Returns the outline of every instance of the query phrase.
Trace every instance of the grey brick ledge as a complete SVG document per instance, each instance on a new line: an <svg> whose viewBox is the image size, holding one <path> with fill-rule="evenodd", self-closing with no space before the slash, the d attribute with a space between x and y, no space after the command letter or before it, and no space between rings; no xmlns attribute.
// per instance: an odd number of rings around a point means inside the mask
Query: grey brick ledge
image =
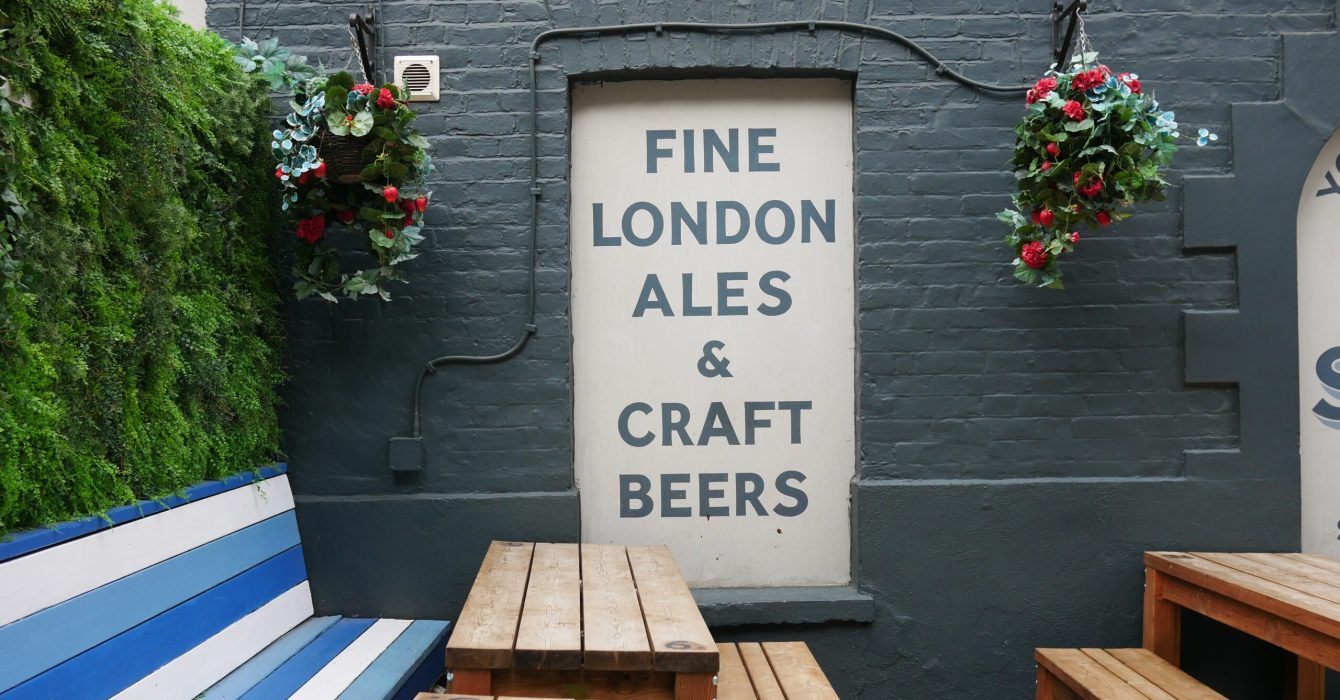
<svg viewBox="0 0 1340 700"><path fill-rule="evenodd" d="M873 597L852 586L815 586L808 587L694 589L693 594L708 625L714 627L765 624L809 624L839 621L869 623L874 621L875 608Z"/></svg>

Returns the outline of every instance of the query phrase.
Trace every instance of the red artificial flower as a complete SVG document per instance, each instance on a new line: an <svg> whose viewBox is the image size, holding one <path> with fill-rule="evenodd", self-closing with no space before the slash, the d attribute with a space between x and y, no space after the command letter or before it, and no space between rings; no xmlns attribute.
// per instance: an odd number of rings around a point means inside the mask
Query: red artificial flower
<svg viewBox="0 0 1340 700"><path fill-rule="evenodd" d="M1045 173L1051 169L1053 164L1049 161L1043 161L1040 166L1040 170Z"/></svg>
<svg viewBox="0 0 1340 700"><path fill-rule="evenodd" d="M297 235L300 239L309 244L314 244L323 238L326 223L323 215L319 214L309 218L302 219L298 222Z"/></svg>
<svg viewBox="0 0 1340 700"><path fill-rule="evenodd" d="M1066 102L1063 108L1064 114L1073 121L1082 121L1086 116L1086 112L1082 104L1075 100L1071 100Z"/></svg>
<svg viewBox="0 0 1340 700"><path fill-rule="evenodd" d="M336 217L341 223L348 224L352 223L355 218L355 214L353 210L349 209L341 210L336 212Z"/></svg>
<svg viewBox="0 0 1340 700"><path fill-rule="evenodd" d="M419 196L414 200L414 204L417 211L421 213L425 212L428 201L428 198L425 196Z"/></svg>
<svg viewBox="0 0 1340 700"><path fill-rule="evenodd" d="M408 227L414 225L414 220L412 215L407 215L404 220L403 226Z"/></svg>
<svg viewBox="0 0 1340 700"><path fill-rule="evenodd" d="M1058 156L1060 153L1060 147L1054 142L1049 142L1046 147L1046 151L1049 155L1054 156Z"/></svg>
<svg viewBox="0 0 1340 700"><path fill-rule="evenodd" d="M1056 78L1051 76L1047 76L1037 81L1033 89L1037 90L1040 97L1045 97L1052 92L1058 87L1058 82Z"/></svg>
<svg viewBox="0 0 1340 700"><path fill-rule="evenodd" d="M379 109L390 109L394 107L397 102L391 92L388 88L381 88L376 103Z"/></svg>
<svg viewBox="0 0 1340 700"><path fill-rule="evenodd" d="M1133 74L1127 72L1119 75L1118 79L1129 87L1132 92L1136 94L1141 94L1141 88L1139 80L1134 77Z"/></svg>
<svg viewBox="0 0 1340 700"><path fill-rule="evenodd" d="M1078 92L1084 92L1101 85L1106 81L1107 76L1101 68L1096 68L1078 73L1072 80L1071 87Z"/></svg>
<svg viewBox="0 0 1340 700"><path fill-rule="evenodd" d="M315 169L312 170L313 175L318 178L324 178L326 173L326 165L324 161L321 161Z"/></svg>
<svg viewBox="0 0 1340 700"><path fill-rule="evenodd" d="M413 200L409 199L401 199L399 202L400 207L405 214L410 214L414 212L414 205Z"/></svg>
<svg viewBox="0 0 1340 700"><path fill-rule="evenodd" d="M371 84L367 83L360 84L356 84L353 88L354 91L362 94L366 96L373 92L374 88Z"/></svg>
<svg viewBox="0 0 1340 700"><path fill-rule="evenodd" d="M1040 224L1040 210L1036 210L1030 213L1030 218L1034 224Z"/></svg>
<svg viewBox="0 0 1340 700"><path fill-rule="evenodd" d="M1038 223L1044 226L1051 226L1054 221L1054 215L1052 211L1044 208L1038 215Z"/></svg>
<svg viewBox="0 0 1340 700"><path fill-rule="evenodd" d="M281 167L277 167L274 174L277 179L282 179L282 178L284 174Z"/></svg>
<svg viewBox="0 0 1340 700"><path fill-rule="evenodd" d="M1079 175L1077 172L1075 180L1077 191L1085 197L1093 198L1102 192L1103 188L1103 181L1097 177L1093 177L1083 184L1079 184Z"/></svg>
<svg viewBox="0 0 1340 700"><path fill-rule="evenodd" d="M384 200L388 203L394 203L398 197L398 189L393 185L388 185L383 188L382 193Z"/></svg>
<svg viewBox="0 0 1340 700"><path fill-rule="evenodd" d="M310 175L306 171L299 176L297 180L299 184L305 184L309 179Z"/></svg>
<svg viewBox="0 0 1340 700"><path fill-rule="evenodd" d="M1036 270L1044 268L1047 264L1050 256L1046 251L1042 243L1037 241L1033 241L1024 245L1020 252L1019 257L1028 267Z"/></svg>
<svg viewBox="0 0 1340 700"><path fill-rule="evenodd" d="M1077 243L1080 239L1080 235L1078 231L1074 231L1069 234L1068 239L1071 244Z"/></svg>
<svg viewBox="0 0 1340 700"><path fill-rule="evenodd" d="M1099 211L1096 215L1096 221L1101 226L1107 226L1111 223L1112 219L1109 213L1105 211Z"/></svg>
<svg viewBox="0 0 1340 700"><path fill-rule="evenodd" d="M393 230L389 228L385 230L385 234L386 238L391 239L395 239L395 234Z"/></svg>

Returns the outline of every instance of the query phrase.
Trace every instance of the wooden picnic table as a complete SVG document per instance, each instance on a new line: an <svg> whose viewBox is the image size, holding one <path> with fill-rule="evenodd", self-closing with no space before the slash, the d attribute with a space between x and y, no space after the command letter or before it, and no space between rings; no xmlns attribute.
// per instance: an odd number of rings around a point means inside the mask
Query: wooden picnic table
<svg viewBox="0 0 1340 700"><path fill-rule="evenodd" d="M666 546L578 545L496 541L491 544L447 645L446 660L450 693L526 697L635 698L639 700L712 700L721 655L675 562Z"/></svg>
<svg viewBox="0 0 1340 700"><path fill-rule="evenodd" d="M1324 694L1325 668L1340 669L1340 561L1304 554L1168 552L1146 552L1146 582L1144 598L1143 646L1177 667L1180 661L1181 609L1189 609L1281 647L1297 656L1297 663L1292 666L1286 697L1320 700Z"/></svg>

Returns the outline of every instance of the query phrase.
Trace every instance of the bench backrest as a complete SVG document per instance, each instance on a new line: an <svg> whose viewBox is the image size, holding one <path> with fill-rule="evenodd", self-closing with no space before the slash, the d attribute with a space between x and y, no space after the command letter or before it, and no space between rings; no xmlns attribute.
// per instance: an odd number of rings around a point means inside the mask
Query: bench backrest
<svg viewBox="0 0 1340 700"><path fill-rule="evenodd" d="M282 466L194 487L181 496L117 509L99 517L21 534L0 544L0 699L40 697L193 697L311 615L313 609L288 480Z"/></svg>

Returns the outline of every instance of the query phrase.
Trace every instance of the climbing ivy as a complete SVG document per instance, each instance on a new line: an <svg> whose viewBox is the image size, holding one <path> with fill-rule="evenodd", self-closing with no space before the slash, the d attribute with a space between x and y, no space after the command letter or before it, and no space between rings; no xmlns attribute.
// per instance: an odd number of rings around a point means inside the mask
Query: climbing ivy
<svg viewBox="0 0 1340 700"><path fill-rule="evenodd" d="M46 523L172 492L192 483L271 462L278 447L275 389L281 377L276 282L269 252L277 207L268 162L267 79L241 72L226 41L180 23L166 5L152 0L27 0L0 6L0 82L5 84L0 113L0 531Z"/></svg>

